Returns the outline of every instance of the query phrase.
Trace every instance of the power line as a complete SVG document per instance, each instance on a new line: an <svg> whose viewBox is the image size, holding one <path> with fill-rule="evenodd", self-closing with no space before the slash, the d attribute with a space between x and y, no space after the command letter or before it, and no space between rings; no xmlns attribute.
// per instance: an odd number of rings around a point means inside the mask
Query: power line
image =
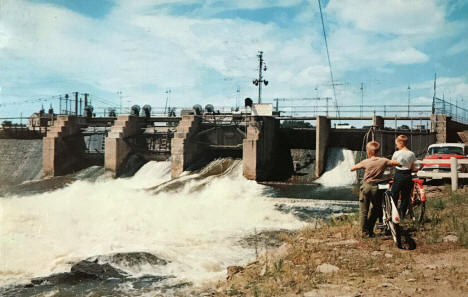
<svg viewBox="0 0 468 297"><path fill-rule="evenodd" d="M318 2L320 13L322 26L324 39L326 50L328 62L330 73L332 87L335 100L335 105L338 118L340 117L340 115L338 107L336 92L334 79L330 57L328 45L325 28L323 15L322 11L321 2L320 0L317 0Z"/></svg>

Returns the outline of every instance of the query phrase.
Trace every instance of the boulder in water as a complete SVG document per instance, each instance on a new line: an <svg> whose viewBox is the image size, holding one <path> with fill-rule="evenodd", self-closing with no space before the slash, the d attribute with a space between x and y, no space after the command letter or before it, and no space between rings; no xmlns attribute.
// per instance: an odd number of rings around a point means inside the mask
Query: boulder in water
<svg viewBox="0 0 468 297"><path fill-rule="evenodd" d="M99 279L103 280L111 278L123 278L128 275L124 272L111 266L111 265L107 263L103 264L98 264L97 261L92 261L84 260L74 264L71 268L71 273L77 276L81 276L85 278L92 278Z"/></svg>
<svg viewBox="0 0 468 297"><path fill-rule="evenodd" d="M140 265L149 264L153 266L162 265L168 265L169 261L158 257L150 253L146 252L130 252L126 253L118 253L95 257L97 258L92 258L86 259L90 261L107 262L121 266L126 266L128 267Z"/></svg>

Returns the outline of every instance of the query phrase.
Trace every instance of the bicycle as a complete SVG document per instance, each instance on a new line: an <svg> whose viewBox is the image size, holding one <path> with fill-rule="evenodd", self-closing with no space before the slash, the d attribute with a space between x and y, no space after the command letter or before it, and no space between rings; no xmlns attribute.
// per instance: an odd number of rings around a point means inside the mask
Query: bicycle
<svg viewBox="0 0 468 297"><path fill-rule="evenodd" d="M400 215L396 206L390 190L393 180L391 180L383 184L378 184L379 190L384 190L382 202L382 224L378 225L379 228L390 232L395 243L401 249L401 236ZM424 180L415 178L413 180L413 186L408 207L406 214L410 217L412 221L419 225L424 222L426 195L425 191L423 187ZM401 200L401 195L398 199Z"/></svg>
<svg viewBox="0 0 468 297"><path fill-rule="evenodd" d="M393 197L390 191L391 182L384 184L378 184L378 188L381 190L386 190L383 194L382 205L382 223L378 227L386 231L390 231L393 240L399 249L401 246L401 229L399 224L400 222L400 216L397 208L394 202Z"/></svg>

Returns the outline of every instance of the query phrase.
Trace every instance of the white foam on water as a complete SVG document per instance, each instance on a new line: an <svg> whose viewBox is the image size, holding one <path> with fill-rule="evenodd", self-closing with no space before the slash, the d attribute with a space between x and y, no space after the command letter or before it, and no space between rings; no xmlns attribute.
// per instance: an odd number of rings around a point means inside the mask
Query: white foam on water
<svg viewBox="0 0 468 297"><path fill-rule="evenodd" d="M149 162L132 178L121 179L101 178L94 182L81 180L61 189L45 193L22 197L0 198L0 285L26 281L34 277L69 271L71 263L90 257L120 252L147 251L172 262L164 266L143 265L130 271L136 275L148 273L160 275L174 275L180 279L191 281L196 284L217 278L225 277L225 268L230 265L243 265L254 259L254 250L242 248L239 243L240 239L256 231L300 228L304 224L291 214L282 213L275 209L275 202L262 196L263 186L242 177L242 165L237 160L230 173L212 178L205 186L197 190L200 183L207 183L206 179L188 181L176 192L163 192L155 195L144 189L168 181L170 177L170 162Z"/></svg>
<svg viewBox="0 0 468 297"><path fill-rule="evenodd" d="M355 152L350 150L341 148L332 147L328 150L327 157L327 162L326 166L325 171L320 178L314 181L324 186L329 187L340 187L352 185L357 183L357 176L356 172L351 172L350 169L354 166L355 162Z"/></svg>

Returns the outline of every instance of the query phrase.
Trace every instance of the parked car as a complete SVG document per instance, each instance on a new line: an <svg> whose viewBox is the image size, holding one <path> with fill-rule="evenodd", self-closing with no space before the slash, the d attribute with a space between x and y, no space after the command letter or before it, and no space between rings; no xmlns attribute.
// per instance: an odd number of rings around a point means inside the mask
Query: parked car
<svg viewBox="0 0 468 297"><path fill-rule="evenodd" d="M458 159L468 159L468 145L461 143L441 143L439 144L433 144L428 147L428 151L423 160L421 166L419 170L423 172L423 174L432 172L436 173L441 172L450 172L450 158L454 157ZM464 164L459 164L457 170L460 172L468 172L468 165ZM440 160L440 163L424 163L424 160Z"/></svg>

